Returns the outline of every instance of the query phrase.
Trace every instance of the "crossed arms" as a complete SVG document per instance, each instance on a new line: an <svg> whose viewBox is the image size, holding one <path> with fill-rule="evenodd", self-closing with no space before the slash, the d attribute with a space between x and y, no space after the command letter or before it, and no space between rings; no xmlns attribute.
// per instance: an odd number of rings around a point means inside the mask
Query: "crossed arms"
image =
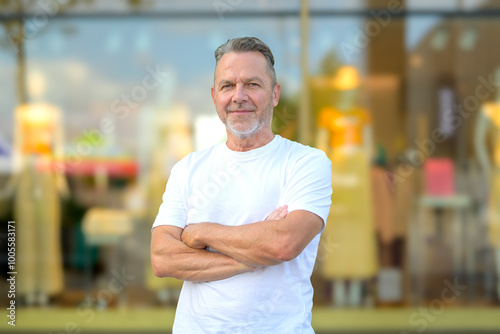
<svg viewBox="0 0 500 334"><path fill-rule="evenodd" d="M152 230L151 257L154 274L159 277L174 277L182 280L198 282L219 280L243 273L257 270L261 267L273 265L292 260L299 255L302 251L321 230L323 226L323 220L315 214L304 210L298 210L288 213L285 205L272 212L265 221L257 222L240 226L227 226L215 223L207 223L191 224L182 229L176 226L164 225L156 227ZM207 246L215 249L218 253L205 250Z"/></svg>

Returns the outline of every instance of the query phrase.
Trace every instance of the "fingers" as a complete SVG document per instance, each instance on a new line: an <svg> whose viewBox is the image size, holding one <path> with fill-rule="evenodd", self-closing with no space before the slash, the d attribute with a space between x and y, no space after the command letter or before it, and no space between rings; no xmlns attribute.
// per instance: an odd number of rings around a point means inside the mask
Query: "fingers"
<svg viewBox="0 0 500 334"><path fill-rule="evenodd" d="M277 218L283 209L283 207L278 207L278 208L274 210L270 213L266 219L267 220L273 220L277 219Z"/></svg>
<svg viewBox="0 0 500 334"><path fill-rule="evenodd" d="M199 224L188 224L183 230L181 234L181 241L191 248L202 249L206 247L206 245L204 245L197 240L196 233L196 229L198 228Z"/></svg>
<svg viewBox="0 0 500 334"><path fill-rule="evenodd" d="M277 219L282 219L286 217L288 213L288 207L289 206L285 205L281 207L283 207L283 209L280 213Z"/></svg>
<svg viewBox="0 0 500 334"><path fill-rule="evenodd" d="M274 210L266 219L267 220L279 220L285 218L288 213L288 207L287 205L283 205Z"/></svg>

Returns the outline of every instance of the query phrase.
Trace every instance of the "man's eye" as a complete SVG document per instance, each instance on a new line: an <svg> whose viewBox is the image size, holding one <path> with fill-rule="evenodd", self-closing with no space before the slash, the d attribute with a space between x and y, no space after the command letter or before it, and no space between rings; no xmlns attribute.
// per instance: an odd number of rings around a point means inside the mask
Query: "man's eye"
<svg viewBox="0 0 500 334"><path fill-rule="evenodd" d="M232 85L228 84L225 84L227 85L223 85L221 88L223 89L228 88Z"/></svg>
<svg viewBox="0 0 500 334"><path fill-rule="evenodd" d="M256 83L250 83L251 86L258 86L258 84Z"/></svg>

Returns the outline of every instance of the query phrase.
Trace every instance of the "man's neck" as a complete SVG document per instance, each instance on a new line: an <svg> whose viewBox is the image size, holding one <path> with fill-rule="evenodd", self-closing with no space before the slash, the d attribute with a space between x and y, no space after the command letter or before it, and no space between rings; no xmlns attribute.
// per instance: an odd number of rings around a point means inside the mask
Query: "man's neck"
<svg viewBox="0 0 500 334"><path fill-rule="evenodd" d="M251 137L246 138L242 139L236 136L228 130L227 131L228 140L227 140L226 144L228 148L234 151L238 151L243 152L248 151L264 146L273 140L275 136L269 128L269 131L262 132Z"/></svg>

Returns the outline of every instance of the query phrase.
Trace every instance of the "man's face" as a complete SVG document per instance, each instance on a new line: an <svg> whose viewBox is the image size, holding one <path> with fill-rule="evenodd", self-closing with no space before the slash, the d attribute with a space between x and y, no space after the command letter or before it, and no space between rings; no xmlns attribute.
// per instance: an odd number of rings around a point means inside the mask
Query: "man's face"
<svg viewBox="0 0 500 334"><path fill-rule="evenodd" d="M215 72L214 86L212 88L212 96L219 118L234 135L241 139L247 138L259 133L265 126L269 126L273 109L279 102L280 86L271 87L271 79L267 70L267 63L265 58L260 52L248 52L246 53L227 53L220 59Z"/></svg>

